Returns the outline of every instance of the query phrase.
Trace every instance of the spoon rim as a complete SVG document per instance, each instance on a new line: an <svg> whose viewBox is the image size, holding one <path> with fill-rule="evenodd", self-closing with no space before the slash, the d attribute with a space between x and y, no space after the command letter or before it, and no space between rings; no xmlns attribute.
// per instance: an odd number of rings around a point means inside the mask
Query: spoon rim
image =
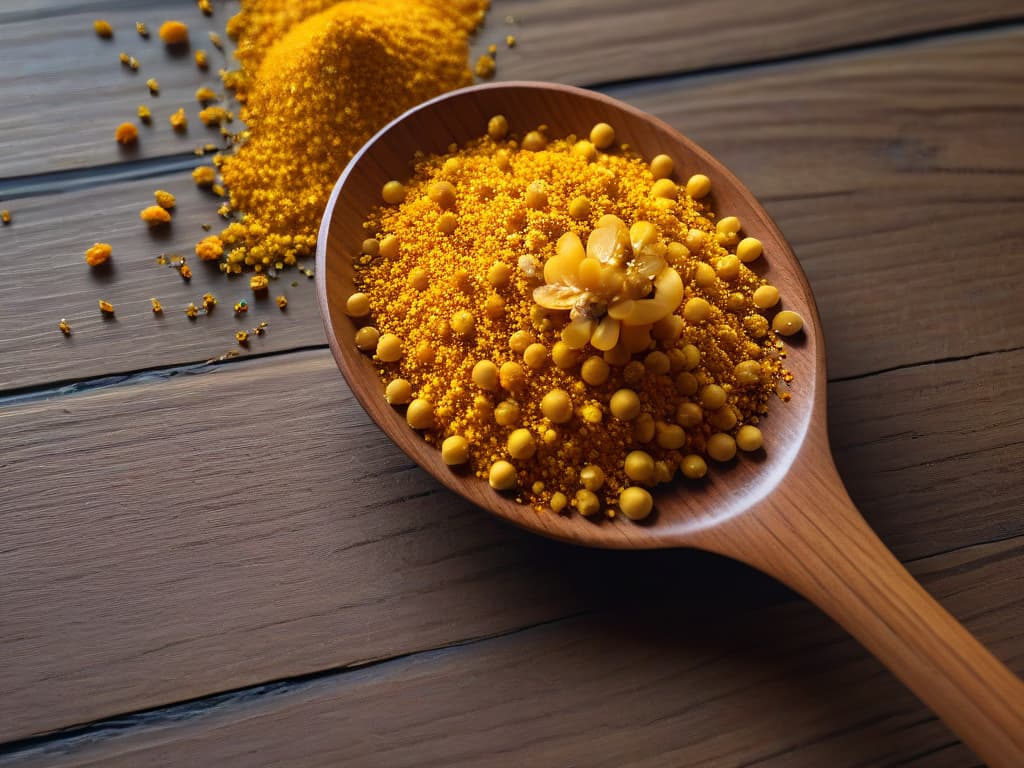
<svg viewBox="0 0 1024 768"><path fill-rule="evenodd" d="M768 497L791 471L799 456L807 452L808 437L812 424L819 423L828 440L824 422L825 359L820 319L808 279L790 246L759 200L719 159L660 118L610 96L574 86L534 81L510 81L475 85L442 94L409 109L383 127L354 154L338 178L327 203L318 234L315 275L318 304L333 357L349 387L368 415L409 457L448 488L506 521L548 537L573 543L606 548L657 548L686 545L699 533L749 511ZM523 90L544 92L596 102L664 135L711 172L716 189L725 186L744 200L755 215L756 227L748 227L744 217L744 230L768 233L762 240L777 245L770 264L781 266L800 292L799 310L805 320L805 338L799 353L813 355L813 375L801 383L800 390L794 397L803 418L794 423L796 439L785 451L773 452L768 459L771 475L761 475L744 501L726 512L713 510L665 525L663 520L635 523L619 519L595 523L576 514L559 514L548 509L540 511L491 490L485 480L458 474L440 461L440 452L407 426L404 417L386 403L380 392L374 397L355 382L371 367L365 354L343 346L334 324L328 277L330 238L338 203L352 177L364 161L385 144L390 134L402 125L441 107L494 92L510 97ZM677 478L667 485L652 490L657 508L681 493L680 485L687 481ZM726 484L736 466L721 469ZM775 403L771 413L794 405L790 403ZM379 202L371 199L363 208L366 214ZM371 371L381 393L384 386L375 372ZM534 125L545 122L542 115L533 115ZM507 115L514 111L514 100L509 97ZM412 434L414 443L400 437ZM423 150L427 155L444 149Z"/></svg>

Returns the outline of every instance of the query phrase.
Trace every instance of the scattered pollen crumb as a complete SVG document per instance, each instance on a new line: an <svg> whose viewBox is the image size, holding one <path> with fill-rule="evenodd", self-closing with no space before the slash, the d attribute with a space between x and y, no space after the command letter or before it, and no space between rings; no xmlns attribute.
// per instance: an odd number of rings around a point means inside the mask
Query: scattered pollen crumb
<svg viewBox="0 0 1024 768"><path fill-rule="evenodd" d="M72 330L71 326L66 318L62 318L59 323L58 326L59 329L65 337L71 336Z"/></svg>
<svg viewBox="0 0 1024 768"><path fill-rule="evenodd" d="M100 37L105 39L109 39L113 37L113 29L110 23L105 20L100 19L93 22L93 27L96 34Z"/></svg>
<svg viewBox="0 0 1024 768"><path fill-rule="evenodd" d="M158 81L154 78L149 78L146 82L147 87L152 95L158 95L160 88Z"/></svg>
<svg viewBox="0 0 1024 768"><path fill-rule="evenodd" d="M178 132L184 132L187 128L187 119L184 108L180 108L170 116L168 119L172 129Z"/></svg>
<svg viewBox="0 0 1024 768"><path fill-rule="evenodd" d="M106 316L113 316L115 312L114 306L109 302L103 299L99 299L98 302L99 308L101 313Z"/></svg>
<svg viewBox="0 0 1024 768"><path fill-rule="evenodd" d="M149 31L147 25L143 22L136 22L135 27L138 34L142 37L148 39L149 35Z"/></svg>
<svg viewBox="0 0 1024 768"><path fill-rule="evenodd" d="M215 235L210 235L197 243L195 247L196 254L201 260L208 261L212 261L217 259L224 253L224 247L223 243L219 237Z"/></svg>
<svg viewBox="0 0 1024 768"><path fill-rule="evenodd" d="M156 190L154 193L155 201L161 208L168 209L174 208L176 204L176 197L171 193L164 190Z"/></svg>
<svg viewBox="0 0 1024 768"><path fill-rule="evenodd" d="M188 26L180 21L171 20L163 22L159 30L159 35L161 40L167 45L171 46L184 44L188 42Z"/></svg>
<svg viewBox="0 0 1024 768"><path fill-rule="evenodd" d="M112 253L112 249L111 245L107 243L98 242L85 251L85 260L88 265L93 267L98 266L108 261Z"/></svg>
<svg viewBox="0 0 1024 768"><path fill-rule="evenodd" d="M199 116L202 122L207 126L211 126L233 121L234 117L232 113L222 107L216 106L209 106L200 111Z"/></svg>
<svg viewBox="0 0 1024 768"><path fill-rule="evenodd" d="M129 145L135 143L138 137L138 130L134 124L128 122L124 122L117 127L115 131L115 140L122 145Z"/></svg>
<svg viewBox="0 0 1024 768"><path fill-rule="evenodd" d="M493 77L496 67L495 59L490 56L482 55L477 60L474 70L477 76L485 79Z"/></svg>
<svg viewBox="0 0 1024 768"><path fill-rule="evenodd" d="M145 105L140 105L137 110L137 114L140 120L144 123L149 124L151 121L152 117L150 109Z"/></svg>
<svg viewBox="0 0 1024 768"><path fill-rule="evenodd" d="M192 171L192 177L195 183L201 187L209 187L214 184L216 177L216 173L215 169L209 166L199 166Z"/></svg>
<svg viewBox="0 0 1024 768"><path fill-rule="evenodd" d="M164 208L158 205L153 205L145 208L140 212L140 218L145 222L151 226L157 226L171 222L171 214Z"/></svg>

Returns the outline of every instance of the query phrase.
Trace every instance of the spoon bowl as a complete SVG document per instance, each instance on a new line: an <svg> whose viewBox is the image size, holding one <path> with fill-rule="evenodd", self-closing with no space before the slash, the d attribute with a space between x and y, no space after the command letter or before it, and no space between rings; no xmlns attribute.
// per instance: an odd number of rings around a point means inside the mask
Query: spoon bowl
<svg viewBox="0 0 1024 768"><path fill-rule="evenodd" d="M826 611L887 665L991 765L1024 765L1024 686L919 586L868 527L847 496L830 454L826 422L825 349L811 287L783 236L754 197L718 160L663 122L621 102L590 91L554 84L512 82L477 86L449 93L414 108L385 127L352 158L329 199L319 235L316 269L318 297L331 350L352 391L371 417L405 452L443 484L492 513L539 534L582 545L615 548L696 547L739 559L783 581ZM794 376L790 402L775 401L762 424L766 449L714 469L702 483L676 482L655 490L655 513L640 525L621 518L594 522L579 515L536 511L492 490L484 480L450 471L436 450L408 427L403 415L385 403L381 381L370 358L357 350L353 339L358 326L345 314L345 300L353 291L353 261L365 236L362 226L387 180L409 178L414 153L439 154L480 136L492 115L505 114L514 133L522 134L546 123L550 136L586 135L597 121L613 125L617 140L648 158L665 152L674 158L678 180L700 172L713 179L712 206L722 215L738 215L746 234L761 239L765 250L757 268L781 293L786 308L795 310L805 318L805 331L787 343L787 366Z"/></svg>

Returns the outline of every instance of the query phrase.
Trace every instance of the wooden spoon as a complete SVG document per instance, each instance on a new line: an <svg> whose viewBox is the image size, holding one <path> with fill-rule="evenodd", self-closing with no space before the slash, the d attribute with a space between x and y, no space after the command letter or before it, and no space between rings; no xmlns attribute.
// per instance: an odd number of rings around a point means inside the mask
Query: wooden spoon
<svg viewBox="0 0 1024 768"><path fill-rule="evenodd" d="M712 156L659 120L603 95L567 86L511 82L469 88L443 95L406 113L379 132L350 162L333 191L321 226L317 257L318 296L332 352L350 387L369 414L406 453L450 489L512 523L553 538L584 545L617 548L694 547L733 557L777 578L819 606L861 642L930 707L981 757L994 766L1024 766L1024 685L920 587L869 528L849 498L833 463L827 434L825 354L819 319L809 284L785 239L750 192ZM344 301L352 291L352 261L366 235L361 226L386 180L408 178L414 152L443 153L451 142L462 144L485 133L488 118L503 113L517 134L547 123L550 136L585 135L596 122L610 122L618 139L648 158L664 152L674 157L679 180L699 171L713 178L713 204L719 213L738 215L746 233L763 241L765 277L780 289L785 305L805 317L805 333L789 346L788 366L794 374L792 402L776 402L763 425L766 452L761 459L746 457L729 467L714 466L705 484L676 483L656 493L656 514L644 525L621 519L596 523L578 516L535 511L491 490L485 481L453 473L383 397L383 386L369 357L355 349L355 324L344 312Z"/></svg>

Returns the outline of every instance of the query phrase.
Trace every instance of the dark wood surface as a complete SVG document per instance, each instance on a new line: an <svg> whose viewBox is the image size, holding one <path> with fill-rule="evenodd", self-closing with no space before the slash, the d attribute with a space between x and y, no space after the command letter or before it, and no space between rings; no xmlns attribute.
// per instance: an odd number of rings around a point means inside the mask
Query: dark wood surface
<svg viewBox="0 0 1024 768"><path fill-rule="evenodd" d="M0 764L707 765L974 765L976 759L864 650L806 604L747 568L695 552L605 553L558 545L506 527L441 488L393 447L354 401L326 350L309 279L287 275L288 313L257 306L246 321L270 320L269 334L239 361L205 364L233 347L230 305L248 290L199 269L190 286L153 260L161 252L187 248L216 209L186 178L199 128L180 141L158 120L134 157L120 157L109 135L145 99L144 77L161 79L161 109L188 103L198 77L188 62L167 61L152 40L139 77L119 70L118 49L144 50L133 31L104 44L88 28L95 16L127 24L176 16L204 28L194 4L18 3L0 8L0 205L15 215L0 244ZM642 10L611 1L588 4L495 3L477 49L514 29L519 45L499 51L499 76L589 84L658 115L714 153L761 198L799 256L818 298L828 354L831 441L840 473L871 525L933 595L1018 674L1024 672L1023 314L1019 300L1024 192L1019 136L1024 135L1024 33L1017 5L933 3L914 13L900 4L777 3L756 12L739 3L655 3ZM180 210L168 241L152 240L136 216L158 186L179 193ZM115 244L114 271L91 276L82 261L83 249L101 238ZM224 310L190 324L180 306L212 289ZM101 294L118 305L117 321L102 323L94 307ZM166 304L163 320L152 318L147 300L155 294ZM76 331L68 341L55 328L63 316Z"/></svg>

